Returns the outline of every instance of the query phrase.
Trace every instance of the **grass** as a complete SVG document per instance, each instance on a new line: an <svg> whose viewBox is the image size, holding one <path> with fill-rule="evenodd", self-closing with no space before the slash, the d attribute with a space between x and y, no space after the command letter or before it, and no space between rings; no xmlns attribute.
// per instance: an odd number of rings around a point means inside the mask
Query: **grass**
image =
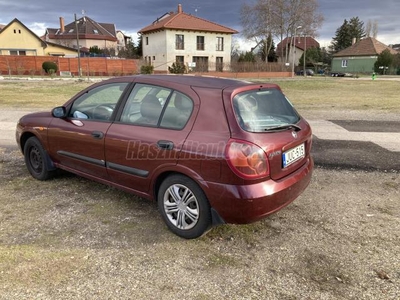
<svg viewBox="0 0 400 300"><path fill-rule="evenodd" d="M394 80L379 80L373 81L368 78L361 79L335 78L326 77L326 78L267 79L263 80L279 84L283 91L298 109L322 109L333 108L347 110L347 109L358 110L378 110L395 112L400 110L398 91L399 82ZM42 109L49 109L56 106L61 105L78 92L93 83L87 81L83 82L71 81L40 81L14 82L0 81L0 106L5 107L22 107Z"/></svg>
<svg viewBox="0 0 400 300"><path fill-rule="evenodd" d="M343 109L366 110L370 109L388 111L400 111L398 90L400 82L391 80L383 81L361 80L357 79L320 78L318 79L294 80L274 81L279 84L283 91L297 108L304 109L321 109L332 108Z"/></svg>
<svg viewBox="0 0 400 300"><path fill-rule="evenodd" d="M0 106L4 107L27 108L49 109L64 104L67 100L80 91L91 84L90 82L67 81L28 81L6 82L0 81Z"/></svg>

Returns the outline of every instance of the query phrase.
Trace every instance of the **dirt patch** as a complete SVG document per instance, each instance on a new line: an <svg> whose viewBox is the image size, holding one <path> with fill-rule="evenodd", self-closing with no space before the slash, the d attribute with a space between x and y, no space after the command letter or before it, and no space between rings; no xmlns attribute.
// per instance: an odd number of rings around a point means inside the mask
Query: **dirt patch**
<svg viewBox="0 0 400 300"><path fill-rule="evenodd" d="M0 151L0 241L1 299L39 298L44 299L105 299L179 299L319 299L397 299L400 292L400 262L398 258L400 251L400 208L398 204L400 197L400 179L397 173L316 169L310 186L302 196L285 209L260 222L245 226L227 225L216 227L199 239L187 241L179 238L169 232L160 217L154 204L126 193L62 172L56 179L46 182L35 181L26 171L21 154L17 151Z"/></svg>

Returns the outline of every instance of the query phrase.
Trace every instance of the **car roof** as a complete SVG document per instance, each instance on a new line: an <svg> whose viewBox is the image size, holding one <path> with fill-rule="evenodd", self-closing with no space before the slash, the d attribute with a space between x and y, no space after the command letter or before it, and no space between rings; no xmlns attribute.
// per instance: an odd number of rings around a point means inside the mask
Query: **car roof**
<svg viewBox="0 0 400 300"><path fill-rule="evenodd" d="M264 87L278 87L275 84L257 83L241 80L224 78L208 76L188 75L133 75L110 79L111 81L124 79L128 79L128 81L134 81L141 78L146 79L150 79L173 83L181 84L196 87L213 88L217 89L234 88L247 86L256 85Z"/></svg>

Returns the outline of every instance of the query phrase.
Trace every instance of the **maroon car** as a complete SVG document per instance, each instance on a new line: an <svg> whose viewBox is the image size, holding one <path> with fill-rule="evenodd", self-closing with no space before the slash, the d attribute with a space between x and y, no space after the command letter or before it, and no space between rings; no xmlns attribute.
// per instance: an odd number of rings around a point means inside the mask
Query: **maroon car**
<svg viewBox="0 0 400 300"><path fill-rule="evenodd" d="M17 126L16 139L24 155L27 168L34 178L44 180L51 178L59 168L133 193L141 197L157 201L160 212L169 229L179 236L186 238L197 238L213 225L224 223L249 223L259 220L291 203L309 185L313 167L313 161L310 155L312 135L310 126L296 111L277 85L197 76L150 75L113 78L93 85L79 93L62 106L54 108L51 112L29 114L20 119Z"/></svg>

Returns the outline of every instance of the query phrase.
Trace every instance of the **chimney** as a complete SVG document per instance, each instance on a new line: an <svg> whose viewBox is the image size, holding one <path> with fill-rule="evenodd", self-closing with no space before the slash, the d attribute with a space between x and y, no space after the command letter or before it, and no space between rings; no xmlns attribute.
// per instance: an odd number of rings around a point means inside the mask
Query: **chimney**
<svg viewBox="0 0 400 300"><path fill-rule="evenodd" d="M356 40L355 36L352 40L352 44L353 46L356 42Z"/></svg>
<svg viewBox="0 0 400 300"><path fill-rule="evenodd" d="M63 33L64 33L65 30L64 19L65 18L61 17L59 18L60 22L60 32Z"/></svg>
<svg viewBox="0 0 400 300"><path fill-rule="evenodd" d="M182 13L182 5L180 4L178 4L178 13Z"/></svg>

